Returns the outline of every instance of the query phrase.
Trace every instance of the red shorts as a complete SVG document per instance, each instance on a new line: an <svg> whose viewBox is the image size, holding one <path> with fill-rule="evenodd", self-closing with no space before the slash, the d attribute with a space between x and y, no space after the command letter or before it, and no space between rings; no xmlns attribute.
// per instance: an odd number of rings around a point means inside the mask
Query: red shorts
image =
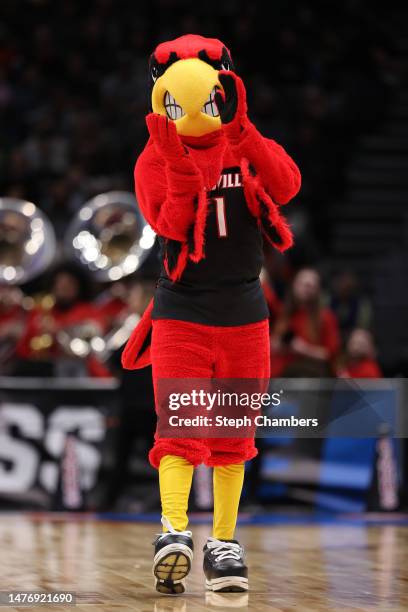
<svg viewBox="0 0 408 612"><path fill-rule="evenodd" d="M241 326L227 327L212 326L189 322L166 319L153 321L151 348L153 382L156 392L158 380L162 378L251 378L268 379L270 371L269 325L267 320ZM194 465L204 463L211 466L240 463L256 456L257 452L253 438L224 438L196 439L182 438L176 439L160 438L156 432L154 445L149 454L150 463L157 469L162 457L169 454L183 457Z"/></svg>

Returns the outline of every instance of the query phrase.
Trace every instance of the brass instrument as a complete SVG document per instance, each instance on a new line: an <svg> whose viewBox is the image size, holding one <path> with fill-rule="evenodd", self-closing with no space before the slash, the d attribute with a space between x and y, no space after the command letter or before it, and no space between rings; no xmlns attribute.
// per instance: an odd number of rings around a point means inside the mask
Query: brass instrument
<svg viewBox="0 0 408 612"><path fill-rule="evenodd" d="M137 271L146 259L155 241L155 234L142 215L133 194L120 191L112 191L94 196L81 208L68 227L64 240L64 249L66 256L84 266L98 282L110 282L119 280ZM31 280L46 270L54 260L57 250L55 234L50 221L32 202L11 198L0 198L0 285L19 285ZM58 330L51 313L54 303L52 295L46 295L35 301L30 298L31 306L40 306L41 332L30 339L30 349L41 359L49 357L52 348L56 343L66 356L86 359L92 352L103 362L130 334L139 315L128 315L125 320L118 321L104 338L98 323L89 320Z"/></svg>
<svg viewBox="0 0 408 612"><path fill-rule="evenodd" d="M155 241L155 234L144 218L139 208L134 193L120 191L113 191L97 195L84 204L69 226L64 241L65 253L90 271L95 279L100 282L110 282L117 281L137 271L149 255ZM75 327L61 331L57 335L58 342L67 354L85 357L93 353L103 362L128 339L140 316L136 314L130 314L118 321L104 337L96 333L92 334L90 326Z"/></svg>
<svg viewBox="0 0 408 612"><path fill-rule="evenodd" d="M34 278L47 269L55 257L56 249L56 242L54 230L46 215L31 202L14 198L0 198L0 282L9 285L20 285Z"/></svg>
<svg viewBox="0 0 408 612"><path fill-rule="evenodd" d="M65 238L65 247L66 253L88 269L99 282L116 281L137 271L145 260L154 244L155 234L144 218L138 206L134 195L129 192L111 191L96 196L87 202L80 210L70 225Z"/></svg>
<svg viewBox="0 0 408 612"><path fill-rule="evenodd" d="M26 313L33 305L33 300L29 297L23 295L21 289L17 286L33 279L47 269L55 257L56 249L56 242L54 230L46 215L31 202L15 198L5 197L0 199L0 309L10 307L13 303L21 306L21 313L13 323L5 323L0 329L0 362L5 368L9 360L13 355L18 341L24 333Z"/></svg>

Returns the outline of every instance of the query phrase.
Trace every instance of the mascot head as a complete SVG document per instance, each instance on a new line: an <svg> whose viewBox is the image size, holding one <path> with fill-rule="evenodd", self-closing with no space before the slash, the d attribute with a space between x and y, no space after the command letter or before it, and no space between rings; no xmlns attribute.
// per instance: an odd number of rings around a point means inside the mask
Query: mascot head
<svg viewBox="0 0 408 612"><path fill-rule="evenodd" d="M218 70L232 70L233 66L229 51L219 40L195 35L185 35L174 40L162 43L158 46L150 57L149 68L152 89L151 94L151 101L153 112L166 116L175 122L178 134L188 136L201 136L221 128L221 122L214 98L217 89L222 89L218 77Z"/></svg>

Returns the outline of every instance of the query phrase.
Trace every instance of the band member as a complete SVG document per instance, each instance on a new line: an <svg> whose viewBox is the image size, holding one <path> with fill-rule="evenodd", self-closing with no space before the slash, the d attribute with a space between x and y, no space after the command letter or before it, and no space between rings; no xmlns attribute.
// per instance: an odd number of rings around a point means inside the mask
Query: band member
<svg viewBox="0 0 408 612"><path fill-rule="evenodd" d="M44 297L29 313L25 331L17 347L17 354L20 360L16 374L25 375L57 375L60 362L70 362L70 372L64 372L65 376L71 373L100 377L110 376L109 372L101 362L100 364L93 354L81 354L81 344L77 342L80 351L75 351L75 344L70 348L71 342L61 342L61 332L67 332L69 338L81 340L84 334L88 338L103 335L104 329L104 319L90 300L88 276L74 264L67 263L61 265L53 271L50 294Z"/></svg>

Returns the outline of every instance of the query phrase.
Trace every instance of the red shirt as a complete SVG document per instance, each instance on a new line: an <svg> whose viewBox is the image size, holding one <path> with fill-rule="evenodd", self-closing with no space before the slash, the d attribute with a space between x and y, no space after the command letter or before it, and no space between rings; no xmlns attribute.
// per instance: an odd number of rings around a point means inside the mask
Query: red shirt
<svg viewBox="0 0 408 612"><path fill-rule="evenodd" d="M357 362L351 363L339 374L340 377L355 378L382 378L382 373L380 368L378 364L374 359L367 358L361 360Z"/></svg>
<svg viewBox="0 0 408 612"><path fill-rule="evenodd" d="M335 356L339 348L340 342L337 320L333 312L327 308L322 308L320 312L320 331L317 339L312 337L310 328L309 317L307 310L303 308L299 308L291 318L288 329L293 333L294 337L299 337L311 345L323 347L327 349L330 361ZM298 355L289 349L287 351L275 350L271 348L271 377L278 377L282 375L283 371L299 357Z"/></svg>

